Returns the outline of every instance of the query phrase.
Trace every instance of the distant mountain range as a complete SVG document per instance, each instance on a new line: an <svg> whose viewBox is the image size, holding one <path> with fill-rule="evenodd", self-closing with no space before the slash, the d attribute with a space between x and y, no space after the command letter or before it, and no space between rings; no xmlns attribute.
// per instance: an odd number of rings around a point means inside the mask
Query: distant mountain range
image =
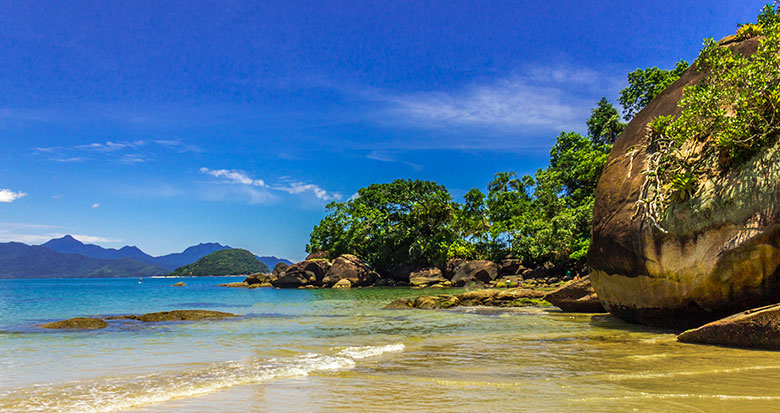
<svg viewBox="0 0 780 413"><path fill-rule="evenodd" d="M204 243L189 247L182 252L156 257L147 254L135 246L126 246L119 249L105 248L91 244L85 244L68 235L61 238L53 239L39 246L32 246L16 242L0 243L0 278L103 277L120 277L124 276L139 277L169 274L173 269L193 263L199 259L216 251L232 248L218 243ZM255 256L258 260L270 268L281 262L292 264L288 260L271 256Z"/></svg>

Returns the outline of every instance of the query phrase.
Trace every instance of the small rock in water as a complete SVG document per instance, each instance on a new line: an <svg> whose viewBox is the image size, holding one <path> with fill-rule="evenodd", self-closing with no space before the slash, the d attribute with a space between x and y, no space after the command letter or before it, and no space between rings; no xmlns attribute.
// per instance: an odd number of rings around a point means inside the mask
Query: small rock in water
<svg viewBox="0 0 780 413"><path fill-rule="evenodd" d="M245 282L234 282L230 283L227 283L219 284L219 286L235 288L239 288L243 287L245 288L250 287L250 284L249 284Z"/></svg>
<svg viewBox="0 0 780 413"><path fill-rule="evenodd" d="M718 345L732 347L775 350L780 350L780 303L769 306L748 310L682 333L677 337L678 341L686 343Z"/></svg>
<svg viewBox="0 0 780 413"><path fill-rule="evenodd" d="M186 283L182 282L178 282L174 284L171 286L178 287L185 287L186 285Z"/></svg>
<svg viewBox="0 0 780 413"><path fill-rule="evenodd" d="M39 325L40 328L55 329L101 329L107 327L108 325L103 319L83 317L78 317L69 319L45 324Z"/></svg>

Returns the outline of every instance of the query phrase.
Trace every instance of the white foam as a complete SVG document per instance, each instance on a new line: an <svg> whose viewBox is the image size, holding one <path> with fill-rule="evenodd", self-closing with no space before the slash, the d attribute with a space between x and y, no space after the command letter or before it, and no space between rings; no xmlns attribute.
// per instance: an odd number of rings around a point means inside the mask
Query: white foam
<svg viewBox="0 0 780 413"><path fill-rule="evenodd" d="M401 352L406 348L402 343L397 343L383 346L371 346L349 347L342 350L337 354L356 359L360 359L378 356L385 353Z"/></svg>
<svg viewBox="0 0 780 413"><path fill-rule="evenodd" d="M314 372L355 368L356 360L404 350L404 345L400 343L382 346L348 347L333 355L311 353L284 359L260 360L256 359L245 362L234 361L214 364L207 367L183 371L137 376L121 377L65 383L51 386L37 386L0 393L0 411L39 412L106 412L122 410L215 392L237 385L244 385L284 378L304 377Z"/></svg>

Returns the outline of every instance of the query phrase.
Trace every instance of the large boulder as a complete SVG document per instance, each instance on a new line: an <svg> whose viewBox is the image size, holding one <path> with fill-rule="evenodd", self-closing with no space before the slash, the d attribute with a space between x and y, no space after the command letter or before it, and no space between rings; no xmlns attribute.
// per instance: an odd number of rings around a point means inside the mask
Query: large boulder
<svg viewBox="0 0 780 413"><path fill-rule="evenodd" d="M284 273L284 275L275 280L271 281L272 285L277 288L296 288L304 286L320 286L326 274L331 267L331 262L325 259L316 258L314 259L306 260L289 266Z"/></svg>
<svg viewBox="0 0 780 413"><path fill-rule="evenodd" d="M750 310L730 316L695 329L686 331L678 336L679 341L687 343L706 344L745 348L780 350L780 303L768 306Z"/></svg>
<svg viewBox="0 0 780 413"><path fill-rule="evenodd" d="M259 284L271 283L277 278L272 274L260 273L252 274L245 278L244 282L250 285Z"/></svg>
<svg viewBox="0 0 780 413"><path fill-rule="evenodd" d="M648 187L656 189L652 176L644 173L655 151L648 132L648 123L660 115L680 115L679 103L684 88L697 84L706 74L693 66L635 116L614 144L597 186L594 211L592 237L587 260L591 270L591 281L600 300L610 312L629 321L670 328L689 328L745 310L776 302L780 294L780 178L780 145L769 145L739 165L717 174L702 174L691 197L655 220L646 211L655 207L642 199ZM759 38L722 45L746 56L758 50ZM694 146L686 149L691 157L700 157L699 149Z"/></svg>
<svg viewBox="0 0 780 413"><path fill-rule="evenodd" d="M273 275L277 278L281 277L285 273L289 266L290 265L284 262L278 262L274 267L272 271L272 275Z"/></svg>
<svg viewBox="0 0 780 413"><path fill-rule="evenodd" d="M579 280L571 282L545 295L544 299L554 305L566 312L587 313L600 313L606 311L597 296L590 282L589 275Z"/></svg>
<svg viewBox="0 0 780 413"><path fill-rule="evenodd" d="M272 286L276 288L297 288L312 285L319 285L316 274L310 271L288 271L285 275L272 282Z"/></svg>
<svg viewBox="0 0 780 413"><path fill-rule="evenodd" d="M443 275L446 279L451 280L463 264L467 263L467 260L460 258L452 258L447 261L443 270Z"/></svg>
<svg viewBox="0 0 780 413"><path fill-rule="evenodd" d="M514 275L518 275L523 273L527 268L522 265L522 260L517 259L513 258L506 258L498 263L498 270L500 276Z"/></svg>
<svg viewBox="0 0 780 413"><path fill-rule="evenodd" d="M306 258L306 260L319 259L330 259L330 253L327 251L317 251L310 253Z"/></svg>
<svg viewBox="0 0 780 413"><path fill-rule="evenodd" d="M409 281L410 285L415 286L426 286L443 283L449 281L444 277L442 272L439 268L431 267L412 272L409 276Z"/></svg>
<svg viewBox="0 0 780 413"><path fill-rule="evenodd" d="M498 275L498 267L494 262L483 260L477 260L473 261L469 261L459 267L456 273L451 280L453 286L460 287L468 285L484 285L496 279Z"/></svg>
<svg viewBox="0 0 780 413"><path fill-rule="evenodd" d="M364 286L373 285L379 275L371 269L370 265L351 254L343 254L335 259L321 282L325 286L332 286L342 279L350 280L351 286Z"/></svg>

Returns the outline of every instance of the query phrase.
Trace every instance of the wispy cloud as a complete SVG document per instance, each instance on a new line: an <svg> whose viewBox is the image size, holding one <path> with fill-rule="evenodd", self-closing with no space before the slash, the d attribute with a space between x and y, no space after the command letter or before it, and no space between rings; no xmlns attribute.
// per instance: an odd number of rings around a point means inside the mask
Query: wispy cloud
<svg viewBox="0 0 780 413"><path fill-rule="evenodd" d="M422 166L417 164L399 159L399 156L403 156L398 151L380 150L372 150L366 157L366 158L382 162L395 163L399 163L404 164L410 167L415 171L419 171L422 170Z"/></svg>
<svg viewBox="0 0 780 413"><path fill-rule="evenodd" d="M39 244L55 238L62 237L68 233L62 231L62 227L50 225L13 222L0 222L0 242L20 242L30 244ZM100 236L81 234L70 234L75 238L82 242L91 243L121 243L122 239Z"/></svg>
<svg viewBox="0 0 780 413"><path fill-rule="evenodd" d="M91 206L91 208L95 209L100 207L100 204L98 203L93 203Z"/></svg>
<svg viewBox="0 0 780 413"><path fill-rule="evenodd" d="M178 153L193 152L203 152L197 145L191 145L177 139L175 140L149 140L117 141L109 140L69 146L36 147L32 149L33 153L43 156L52 161L66 163L84 162L98 160L109 160L130 165L153 161L157 152L161 149Z"/></svg>
<svg viewBox="0 0 780 413"><path fill-rule="evenodd" d="M592 108L601 96L614 96L621 85L619 77L589 69L580 69L562 65L555 67L529 67L511 76L493 80L479 81L450 90L403 93L375 90L366 93L364 97L379 104L380 108L375 112L376 120L392 127L441 130L449 134L461 133L464 139L446 139L406 143L413 146L438 148L491 147L501 143L486 139L472 139L474 135L496 135L507 141L504 145L526 146L536 144L540 134L556 134L563 130L582 130Z"/></svg>
<svg viewBox="0 0 780 413"><path fill-rule="evenodd" d="M0 203L10 203L27 195L26 193L19 191L15 192L9 189L0 189Z"/></svg>
<svg viewBox="0 0 780 413"><path fill-rule="evenodd" d="M310 184L299 182L288 182L288 183L271 187L271 189L282 191L292 194L298 194L311 193L318 199L325 201L341 200L342 196L341 194L334 192L330 192L314 184Z"/></svg>
<svg viewBox="0 0 780 413"><path fill-rule="evenodd" d="M250 177L246 172L232 169L223 169L213 170L205 167L201 167L200 172L214 177L219 179L218 183L228 184L239 187L243 187L244 193L251 194L256 201L267 200L273 199L273 195L267 191L279 191L291 194L305 194L310 193L317 199L324 201L329 201L338 200L342 198L340 193L328 191L315 184L302 182L288 178L283 178L280 182L272 184L267 184L264 180Z"/></svg>
<svg viewBox="0 0 780 413"><path fill-rule="evenodd" d="M200 172L219 178L222 178L224 182L264 187L266 186L264 181L260 179L252 179L245 173L240 171L234 170L218 169L220 170L211 170L201 166Z"/></svg>

